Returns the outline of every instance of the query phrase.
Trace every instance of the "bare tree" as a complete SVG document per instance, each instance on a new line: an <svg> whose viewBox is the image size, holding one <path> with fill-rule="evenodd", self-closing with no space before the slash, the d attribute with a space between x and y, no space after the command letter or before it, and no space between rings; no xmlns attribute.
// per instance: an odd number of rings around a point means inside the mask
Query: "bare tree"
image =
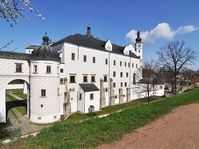
<svg viewBox="0 0 199 149"><path fill-rule="evenodd" d="M172 41L170 42L169 42L158 51L157 52L157 53L159 57L159 61L161 62L162 66L166 68L169 72L171 74L172 92L172 93L176 94L177 90L177 77L180 73L182 69L188 65L192 64L194 60L196 55L194 51L190 48L186 46L184 41Z"/></svg>
<svg viewBox="0 0 199 149"><path fill-rule="evenodd" d="M6 48L13 43L13 40L11 40L11 41L7 43L2 46L0 46L0 51Z"/></svg>
<svg viewBox="0 0 199 149"><path fill-rule="evenodd" d="M156 91L157 77L156 70L157 66L155 62L152 60L149 62L145 62L142 67L142 70L143 76L139 83L140 83L140 87L141 86L143 91L146 92L147 92L147 100L148 104L150 102L150 98L149 98L151 93L154 93Z"/></svg>
<svg viewBox="0 0 199 149"><path fill-rule="evenodd" d="M0 18L2 18L2 19L7 21L10 25L12 28L13 26L13 24L17 24L18 22L19 17L26 17L26 15L24 15L25 8L29 10L31 12L37 13L35 14L42 19L44 19L44 18L40 12L36 9L33 7L32 6L30 0L0 0Z"/></svg>

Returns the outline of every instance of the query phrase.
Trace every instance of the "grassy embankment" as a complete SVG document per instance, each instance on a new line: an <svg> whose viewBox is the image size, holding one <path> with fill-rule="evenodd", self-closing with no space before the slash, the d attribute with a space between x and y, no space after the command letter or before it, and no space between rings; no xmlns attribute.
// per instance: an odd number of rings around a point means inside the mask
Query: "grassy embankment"
<svg viewBox="0 0 199 149"><path fill-rule="evenodd" d="M71 120L56 123L55 125L49 128L42 130L40 134L34 138L30 137L20 142L21 145L20 148L38 148L36 149L45 148L93 148L101 144L105 143L109 143L120 138L125 134L131 132L137 128L143 126L152 121L169 112L174 108L178 106L192 103L199 102L199 89L194 89L194 90L175 96L166 98L162 100L148 104L142 104L138 106L129 107L121 112L112 114L106 117L102 118L92 118L88 120L80 122L75 121Z"/></svg>

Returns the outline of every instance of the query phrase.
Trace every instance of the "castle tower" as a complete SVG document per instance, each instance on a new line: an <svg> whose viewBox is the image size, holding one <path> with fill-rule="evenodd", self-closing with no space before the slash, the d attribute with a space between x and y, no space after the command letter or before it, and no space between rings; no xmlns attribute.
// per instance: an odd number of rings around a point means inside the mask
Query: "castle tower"
<svg viewBox="0 0 199 149"><path fill-rule="evenodd" d="M31 71L30 72L30 121L34 123L51 123L56 121L60 119L60 104L59 89L60 83L59 70L60 60L59 55L49 44L49 39L47 35L46 34L43 38L43 44L37 49L33 50L30 61L30 67Z"/></svg>
<svg viewBox="0 0 199 149"><path fill-rule="evenodd" d="M135 46L135 50L138 56L140 56L141 61L142 59L142 47L143 49L142 44L142 38L140 36L140 32L138 30L137 34L137 37L135 41L136 41Z"/></svg>

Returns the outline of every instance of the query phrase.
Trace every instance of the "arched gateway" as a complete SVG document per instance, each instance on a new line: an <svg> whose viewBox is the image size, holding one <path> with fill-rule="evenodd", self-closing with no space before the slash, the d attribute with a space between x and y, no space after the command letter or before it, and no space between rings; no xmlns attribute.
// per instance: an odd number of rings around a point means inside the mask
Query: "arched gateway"
<svg viewBox="0 0 199 149"><path fill-rule="evenodd" d="M30 120L35 123L49 123L54 122L60 119L60 106L59 99L60 101L59 95L57 92L59 89L59 83L60 79L59 74L59 70L60 60L58 52L53 49L49 44L49 40L48 36L43 36L43 44L36 49L30 54L10 52L4 51L0 51L0 122L6 122L6 94L5 92L8 87L8 83L14 80L22 80L26 82L28 91L27 108L27 113Z"/></svg>

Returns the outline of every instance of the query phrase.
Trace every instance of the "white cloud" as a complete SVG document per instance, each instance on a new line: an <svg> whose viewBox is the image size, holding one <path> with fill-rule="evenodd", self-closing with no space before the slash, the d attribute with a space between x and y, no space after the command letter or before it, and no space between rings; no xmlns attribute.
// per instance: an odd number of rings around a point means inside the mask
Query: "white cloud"
<svg viewBox="0 0 199 149"><path fill-rule="evenodd" d="M193 25L182 26L175 30L172 29L168 23L161 23L156 26L156 27L149 31L140 32L141 36L142 40L143 38L143 42L145 42L152 43L160 39L164 39L168 40L171 39L178 34L186 34L195 31L199 29L199 27L196 27ZM137 35L137 30L133 29L131 31L126 34L126 38L130 40L132 42L134 42Z"/></svg>

